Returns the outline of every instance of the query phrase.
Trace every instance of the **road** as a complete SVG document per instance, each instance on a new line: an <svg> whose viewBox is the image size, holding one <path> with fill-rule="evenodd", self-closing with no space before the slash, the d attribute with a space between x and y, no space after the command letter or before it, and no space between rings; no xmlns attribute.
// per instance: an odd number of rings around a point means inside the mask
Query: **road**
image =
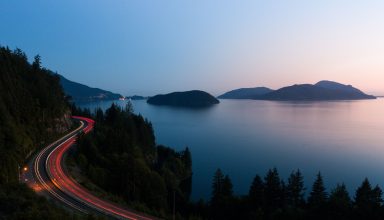
<svg viewBox="0 0 384 220"><path fill-rule="evenodd" d="M111 202L101 199L97 197L70 177L63 167L63 157L66 151L71 148L76 141L77 136L80 132L89 133L93 128L95 122L91 119L83 117L73 116L74 120L79 120L80 126L74 130L43 149L30 161L30 163L21 169L20 181L24 182L38 193L43 194L73 210L86 214L99 214L113 218L118 219L147 220L155 218L129 210Z"/></svg>

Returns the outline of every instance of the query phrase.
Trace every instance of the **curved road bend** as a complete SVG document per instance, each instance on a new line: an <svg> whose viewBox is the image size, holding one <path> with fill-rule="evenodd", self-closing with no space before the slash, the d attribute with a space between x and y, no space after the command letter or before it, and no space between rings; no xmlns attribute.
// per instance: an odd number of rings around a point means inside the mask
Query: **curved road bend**
<svg viewBox="0 0 384 220"><path fill-rule="evenodd" d="M80 121L80 126L76 129L43 149L34 157L31 164L29 164L29 171L27 167L23 169L21 177L24 182L38 192L47 192L51 198L60 202L70 208L85 214L94 213L102 214L117 219L147 220L155 218L129 210L123 208L117 205L97 197L75 181L65 172L62 166L63 160L63 156L68 149L75 143L77 135L82 131L86 134L92 130L95 122L91 119L83 117L73 116L73 118Z"/></svg>

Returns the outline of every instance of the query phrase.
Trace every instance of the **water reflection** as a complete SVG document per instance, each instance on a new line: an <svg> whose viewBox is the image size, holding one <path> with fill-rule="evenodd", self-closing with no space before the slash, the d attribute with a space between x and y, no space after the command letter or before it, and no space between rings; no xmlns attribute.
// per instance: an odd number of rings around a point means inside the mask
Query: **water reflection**
<svg viewBox="0 0 384 220"><path fill-rule="evenodd" d="M197 199L201 197L209 198L210 194L211 181L214 170L219 167L231 176L237 193L242 194L246 193L253 177L257 173L263 175L268 168L277 167L285 179L293 169L300 168L304 174L307 188L311 185L315 175L319 170L323 173L328 189L340 182L345 182L352 193L365 177L370 178L372 184L379 184L384 187L384 174L380 171L384 164L384 98L375 100L347 101L313 102L286 102L239 100L221 100L220 104L207 109L190 109L148 105L145 100L133 101L135 111L152 121L158 143L167 145L180 150L186 146L190 147L192 153L194 174L193 179L193 198ZM112 102L99 102L95 103L82 104L83 107L93 108L100 107L105 110ZM118 105L124 106L126 102L117 100Z"/></svg>

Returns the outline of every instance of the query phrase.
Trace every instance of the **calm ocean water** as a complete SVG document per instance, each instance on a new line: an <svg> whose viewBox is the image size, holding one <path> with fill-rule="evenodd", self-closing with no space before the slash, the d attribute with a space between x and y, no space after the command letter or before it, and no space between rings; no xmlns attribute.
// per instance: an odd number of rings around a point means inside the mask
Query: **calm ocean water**
<svg viewBox="0 0 384 220"><path fill-rule="evenodd" d="M145 101L132 101L135 112L139 113L150 120L154 126L157 143L169 146L178 150L184 149L187 145L192 152L193 166L193 200L210 198L212 177L215 170L220 167L233 180L235 194L247 194L253 178L257 174L264 175L269 168L277 167L281 177L287 178L292 170L300 169L304 175L308 194L315 176L318 171L322 173L328 190L338 183L344 182L352 194L365 177L368 177L372 184L384 187L384 98L376 100L317 102L284 102L241 100L221 100L220 104L207 109L190 109L148 105ZM78 104L82 107L93 109L99 107L106 109L111 105L111 101ZM123 107L127 101L114 101Z"/></svg>

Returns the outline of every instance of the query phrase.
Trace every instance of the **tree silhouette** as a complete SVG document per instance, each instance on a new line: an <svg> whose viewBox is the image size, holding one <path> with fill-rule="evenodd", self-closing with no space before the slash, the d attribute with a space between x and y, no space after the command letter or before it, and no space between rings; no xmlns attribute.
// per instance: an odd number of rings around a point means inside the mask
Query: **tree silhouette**
<svg viewBox="0 0 384 220"><path fill-rule="evenodd" d="M132 102L129 100L126 105L125 108L125 112L129 113L130 114L134 113L134 110Z"/></svg>
<svg viewBox="0 0 384 220"><path fill-rule="evenodd" d="M329 202L330 216L331 216L335 219L350 219L351 215L352 202L345 185L344 183L342 184L338 184L331 192L329 198Z"/></svg>
<svg viewBox="0 0 384 220"><path fill-rule="evenodd" d="M256 175L251 185L249 193L249 197L251 204L252 208L258 208L262 207L264 199L264 192L265 188L264 183L262 179L259 175Z"/></svg>
<svg viewBox="0 0 384 220"><path fill-rule="evenodd" d="M221 170L222 169L217 169L214 175L212 185L212 191L211 204L213 204L217 203L218 200L219 202L221 195L222 197L222 191L224 179L224 175Z"/></svg>
<svg viewBox="0 0 384 220"><path fill-rule="evenodd" d="M305 202L304 197L304 191L305 189L304 184L303 177L299 169L295 172L292 172L288 179L288 183L286 188L287 192L287 201L290 206L297 207L301 207L303 206Z"/></svg>
<svg viewBox="0 0 384 220"><path fill-rule="evenodd" d="M214 219L231 219L233 215L233 186L231 181L228 175L224 176L224 175L220 169L217 169L214 175L212 186L211 210L211 214Z"/></svg>
<svg viewBox="0 0 384 220"><path fill-rule="evenodd" d="M211 203L213 204L222 202L224 200L233 196L233 188L231 180L228 175L224 176L224 175L220 169L217 169L214 175L212 185L212 194Z"/></svg>
<svg viewBox="0 0 384 220"><path fill-rule="evenodd" d="M192 158L191 153L188 147L186 147L186 148L181 154L181 159L184 164L186 173L185 174L186 177L181 181L180 186L180 187L184 194L186 201L190 201L189 200L192 190Z"/></svg>
<svg viewBox="0 0 384 220"><path fill-rule="evenodd" d="M222 191L222 195L225 197L229 198L233 197L233 185L231 180L228 175L225 175L224 180L223 178Z"/></svg>
<svg viewBox="0 0 384 220"><path fill-rule="evenodd" d="M323 181L323 179L320 172L317 175L316 179L312 187L312 190L308 199L308 205L311 207L318 207L322 206L326 203L327 199L327 193L326 193Z"/></svg>
<svg viewBox="0 0 384 220"><path fill-rule="evenodd" d="M278 172L276 168L273 168L268 171L264 179L265 185L265 189L264 193L265 199L265 205L267 210L272 210L283 206L283 199L284 195L283 194L283 190Z"/></svg>
<svg viewBox="0 0 384 220"><path fill-rule="evenodd" d="M41 68L41 57L40 55L36 55L34 58L34 60L32 64L33 69L34 69L36 70Z"/></svg>
<svg viewBox="0 0 384 220"><path fill-rule="evenodd" d="M373 201L372 201L375 206L379 208L380 207L381 207L383 202L382 195L383 193L381 189L377 184L373 190L372 189L373 196L372 196Z"/></svg>
<svg viewBox="0 0 384 220"><path fill-rule="evenodd" d="M327 214L325 211L326 211L327 196L324 185L322 177L320 171L317 175L316 179L312 187L312 189L308 198L309 218L314 219L324 219Z"/></svg>
<svg viewBox="0 0 384 220"><path fill-rule="evenodd" d="M380 210L382 203L382 191L377 185L373 190L370 183L368 179L366 177L360 186L356 191L355 197L355 201L354 206L355 204L356 215L361 218L374 219L378 219L380 214Z"/></svg>

